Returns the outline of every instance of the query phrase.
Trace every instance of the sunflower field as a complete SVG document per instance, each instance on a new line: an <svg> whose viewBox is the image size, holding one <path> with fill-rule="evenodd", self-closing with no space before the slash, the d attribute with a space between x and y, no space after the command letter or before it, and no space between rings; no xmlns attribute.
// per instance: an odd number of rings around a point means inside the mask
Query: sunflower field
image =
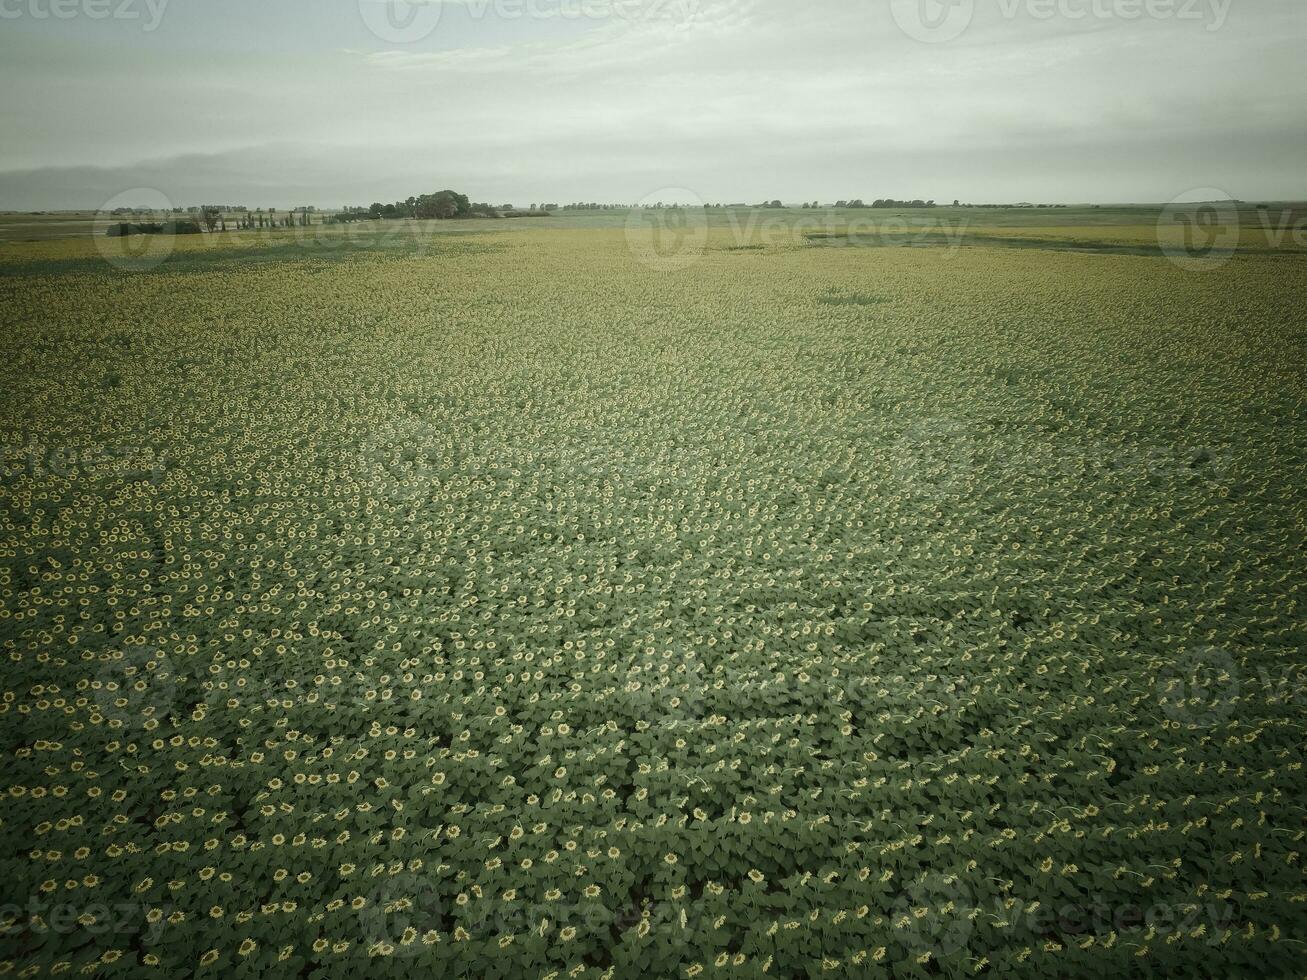
<svg viewBox="0 0 1307 980"><path fill-rule="evenodd" d="M0 253L0 367L4 481L0 497L0 976L397 978L1280 977L1307 976L1307 657L1307 261L1300 255L1236 254L1218 270L1188 270L1158 254L1087 254L1038 248L825 248L788 240L738 248L709 227L689 260L655 268L619 226L550 220L502 230L225 247L179 240L165 262L108 264L86 240L7 247Z"/></svg>

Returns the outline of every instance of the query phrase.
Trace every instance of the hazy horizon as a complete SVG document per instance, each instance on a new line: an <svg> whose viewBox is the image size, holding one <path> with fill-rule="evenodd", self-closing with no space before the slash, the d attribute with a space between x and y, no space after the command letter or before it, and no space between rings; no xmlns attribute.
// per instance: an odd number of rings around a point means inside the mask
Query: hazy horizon
<svg viewBox="0 0 1307 980"><path fill-rule="evenodd" d="M158 191L178 207L210 202L262 207L363 205L451 187L485 202L634 202L678 187L712 203L892 198L983 203L1163 203L1211 189L1247 201L1307 199L1307 74L1297 68L1307 9L1292 0L908 0L863 5L814 0L799 11L776 0L444 0L402 9L384 0L264 5L245 0L204 8L190 0L0 0L0 75L7 88L0 162L0 210L96 209L137 187Z"/></svg>
<svg viewBox="0 0 1307 980"><path fill-rule="evenodd" d="M1305 198L1285 197L1249 199L1245 198L1191 197L1182 194L1179 201L1060 201L1056 200L1024 201L979 201L959 202L959 208L1050 207L1075 209L1092 208L1138 208L1163 207L1169 204L1194 204L1232 202L1243 204L1300 204ZM306 207L325 213L346 207L364 207L377 202L366 198L344 202L299 201L275 205L262 202L249 203L234 199L207 198L193 201L181 200L172 202L175 207L183 209L212 205L242 207L253 210L297 211ZM516 208L525 209L536 204L566 208L568 204L596 204L618 210L651 205L636 201L567 202L542 199L536 203L509 194L509 199L501 202L498 198L486 202L494 205L511 204ZM13 214L50 213L88 214L100 211L100 206L87 207L62 207L0 208L0 213ZM129 203L127 198L119 195L112 203L113 208L155 212L160 210L159 205L144 197L138 202ZM766 208L768 201L703 201L705 207ZM780 198L784 208L801 209L809 205L792 198ZM840 209L840 202L818 201L816 209ZM697 206L697 202L667 200L667 206ZM952 201L935 201L937 208L949 208L954 206ZM385 204L395 203L402 199L397 198L378 202ZM864 205L870 209L871 198L863 198Z"/></svg>

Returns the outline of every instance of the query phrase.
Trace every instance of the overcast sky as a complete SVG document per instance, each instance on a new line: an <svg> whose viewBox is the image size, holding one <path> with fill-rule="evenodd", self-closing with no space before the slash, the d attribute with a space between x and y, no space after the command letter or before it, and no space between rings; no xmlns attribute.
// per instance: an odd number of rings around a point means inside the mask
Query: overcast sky
<svg viewBox="0 0 1307 980"><path fill-rule="evenodd" d="M1198 188L1217 188L1243 199L1307 198L1307 0L848 0L447 0L408 10L383 0L0 0L0 208L96 207L135 187L153 188L179 204L209 202L281 207L386 201L449 186L492 202L635 201L668 187L687 188L709 202L895 197L974 201L1167 201Z"/></svg>

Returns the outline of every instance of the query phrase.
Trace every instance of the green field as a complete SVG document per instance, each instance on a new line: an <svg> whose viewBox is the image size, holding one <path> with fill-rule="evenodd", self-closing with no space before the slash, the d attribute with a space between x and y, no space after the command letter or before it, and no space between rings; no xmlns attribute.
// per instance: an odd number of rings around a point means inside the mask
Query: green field
<svg viewBox="0 0 1307 980"><path fill-rule="evenodd" d="M12 233L0 248L0 371L5 478L0 497L0 727L4 740L0 975L281 977L1097 977L1304 976L1307 670L1307 261L1297 208L1243 209L1220 251L1183 250L1184 222L1159 224L1159 208L909 213L713 211L702 226L620 213L120 241Z"/></svg>

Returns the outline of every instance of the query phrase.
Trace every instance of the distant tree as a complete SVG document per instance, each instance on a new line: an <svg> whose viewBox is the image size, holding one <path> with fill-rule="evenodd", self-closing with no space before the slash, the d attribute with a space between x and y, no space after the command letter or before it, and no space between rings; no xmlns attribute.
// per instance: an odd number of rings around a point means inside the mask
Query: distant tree
<svg viewBox="0 0 1307 980"><path fill-rule="evenodd" d="M220 218L220 212L218 208L208 205L201 207L199 215L201 223L207 232L213 232L217 226Z"/></svg>
<svg viewBox="0 0 1307 980"><path fill-rule="evenodd" d="M442 219L467 216L471 211L470 200L465 196L449 189L432 194L424 194L417 198L414 205L414 216L423 219Z"/></svg>
<svg viewBox="0 0 1307 980"><path fill-rule="evenodd" d="M467 195L446 189L432 194L425 194L389 204L374 203L368 208L347 206L327 220L337 223L345 223L363 218L376 220L397 218L440 219L468 217L475 211ZM488 205L478 205L478 207L493 211ZM505 205L502 210L511 210L511 205ZM307 208L303 211L307 218Z"/></svg>

